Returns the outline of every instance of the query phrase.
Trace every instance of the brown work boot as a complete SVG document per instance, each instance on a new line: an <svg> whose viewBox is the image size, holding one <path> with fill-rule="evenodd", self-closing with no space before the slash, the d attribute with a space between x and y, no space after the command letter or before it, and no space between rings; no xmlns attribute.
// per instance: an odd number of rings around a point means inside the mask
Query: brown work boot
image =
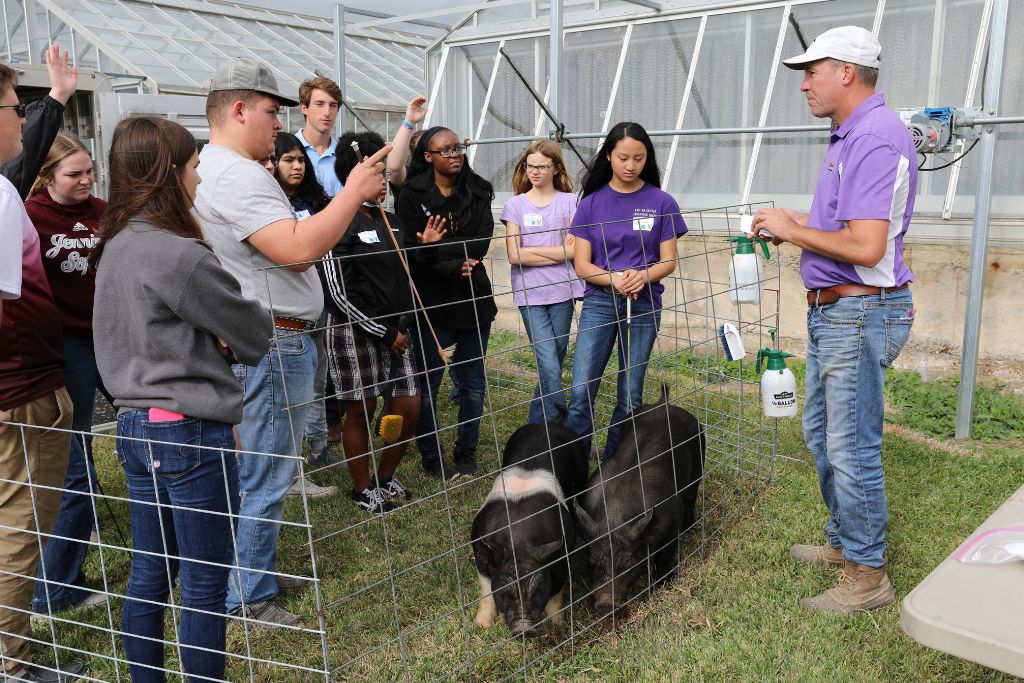
<svg viewBox="0 0 1024 683"><path fill-rule="evenodd" d="M845 560L841 548L836 548L828 544L820 545L796 544L790 547L790 555L795 559L801 562L813 565L822 566L835 566L839 567L843 566Z"/></svg>
<svg viewBox="0 0 1024 683"><path fill-rule="evenodd" d="M872 610L892 604L895 598L894 590L887 574L888 563L876 569L846 560L837 585L818 596L801 600L801 604L804 608L813 611L832 612L847 614L862 610Z"/></svg>

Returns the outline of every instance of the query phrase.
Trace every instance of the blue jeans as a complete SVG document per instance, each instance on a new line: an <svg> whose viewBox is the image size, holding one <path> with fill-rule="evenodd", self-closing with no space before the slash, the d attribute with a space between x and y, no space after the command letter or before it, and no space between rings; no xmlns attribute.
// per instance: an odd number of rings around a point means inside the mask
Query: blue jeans
<svg viewBox="0 0 1024 683"><path fill-rule="evenodd" d="M564 388L562 384L562 367L567 348L575 301L571 299L552 304L519 306L529 339L533 347L537 365L539 379L529 410L529 423L540 424L555 420L559 414L558 408L565 406Z"/></svg>
<svg viewBox="0 0 1024 683"><path fill-rule="evenodd" d="M809 307L805 405L803 415L804 439L816 462L821 490L829 515L824 531L829 544L842 549L847 560L871 567L881 567L885 561L888 518L881 454L884 403L883 392L886 373L907 341L912 324L912 298L909 289L880 295L842 298L832 304Z"/></svg>
<svg viewBox="0 0 1024 683"><path fill-rule="evenodd" d="M308 416L304 431L304 435L309 447L310 453L322 453L328 446L328 436L325 393L327 379L327 357L324 346L325 329L320 329L310 334L314 342L317 354L317 361L314 378L314 403L309 406ZM325 310L318 323L318 328L324 328L327 323L327 314Z"/></svg>
<svg viewBox="0 0 1024 683"><path fill-rule="evenodd" d="M182 669L193 682L200 676L220 680L224 678L226 621L223 615L233 543L233 516L238 510L238 484L232 425L197 418L150 423L145 412L129 411L118 416L116 452L127 479L131 502L132 563L122 615L124 646L133 683L162 683L164 679L164 612L173 583L179 577L180 602L177 633L167 639L178 644ZM154 443L128 440L124 437L166 442Z"/></svg>
<svg viewBox="0 0 1024 683"><path fill-rule="evenodd" d="M483 413L486 384L484 360L490 331L490 323L483 328L470 330L436 329L441 346L445 348L456 342L457 347L449 366L458 373L459 382L458 405L458 423L455 451L475 450L479 439L479 424ZM421 319L417 327L418 335L417 343L423 351L427 371L419 375L419 384L423 398L416 428L416 439L422 458L427 460L440 458L444 452L440 442L442 436L436 423L434 410L445 367L427 327Z"/></svg>
<svg viewBox="0 0 1024 683"><path fill-rule="evenodd" d="M660 327L661 310L654 310L651 302L640 298L632 302L632 317L627 326L626 299L602 290L595 290L585 297L578 324L578 331L574 355L574 367L568 414L565 424L583 437L589 451L591 437L595 430L593 410L604 372L614 347L618 351L617 398L607 435L605 453L607 457L613 455L619 436L621 424L630 412L641 405L646 367ZM625 360L628 346L628 368Z"/></svg>
<svg viewBox="0 0 1024 683"><path fill-rule="evenodd" d="M243 385L244 397L243 420L238 429L243 452L238 457L241 517L238 524L238 566L263 571L257 572L238 571L230 582L227 603L228 611L235 611L244 603L250 604L272 600L277 594L276 553L286 493L297 474L303 434L314 393L314 380L317 362L316 348L309 334L279 331L265 356L255 368L237 364L233 368Z"/></svg>
<svg viewBox="0 0 1024 683"><path fill-rule="evenodd" d="M97 477L92 458L92 437L86 434L91 432L95 396L99 379L92 338L66 335L63 340L66 386L74 408L72 429L79 433L72 434L67 471L63 485L64 491L52 537L46 542L37 574L37 581L32 607L34 612L44 614L63 611L83 600L89 593L82 569L89 546L88 542L95 523L95 499L92 494L97 493Z"/></svg>

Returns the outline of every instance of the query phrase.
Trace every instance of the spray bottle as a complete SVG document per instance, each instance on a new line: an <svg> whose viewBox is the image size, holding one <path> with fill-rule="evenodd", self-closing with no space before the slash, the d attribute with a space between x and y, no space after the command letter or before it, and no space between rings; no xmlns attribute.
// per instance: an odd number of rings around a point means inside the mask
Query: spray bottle
<svg viewBox="0 0 1024 683"><path fill-rule="evenodd" d="M764 412L767 417L792 417L797 415L796 382L793 373L786 366L784 358L793 356L779 349L763 348L757 352L756 372L761 372L761 360L767 357L767 367L761 379L761 392ZM772 328L770 332L774 347L776 330Z"/></svg>
<svg viewBox="0 0 1024 683"><path fill-rule="evenodd" d="M754 240L744 235L729 236L726 241L737 242L736 253L732 256L729 267L729 276L730 298L733 303L760 303L763 292L763 267L755 252L753 245ZM770 253L766 244L763 240L757 239L763 251L765 260L770 260Z"/></svg>

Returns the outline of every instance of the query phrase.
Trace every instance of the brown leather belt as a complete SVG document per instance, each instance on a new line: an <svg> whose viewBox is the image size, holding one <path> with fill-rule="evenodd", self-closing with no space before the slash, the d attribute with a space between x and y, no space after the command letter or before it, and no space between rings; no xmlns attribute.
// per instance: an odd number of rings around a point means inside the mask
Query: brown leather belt
<svg viewBox="0 0 1024 683"><path fill-rule="evenodd" d="M897 287L885 288L855 284L836 285L831 287L809 290L807 292L807 302L809 306L830 304L835 302L840 298L856 296L866 296L898 291L906 289L910 283L905 283Z"/></svg>
<svg viewBox="0 0 1024 683"><path fill-rule="evenodd" d="M280 317L274 316L274 328L291 331L310 331L316 327L316 322L312 322L290 317Z"/></svg>

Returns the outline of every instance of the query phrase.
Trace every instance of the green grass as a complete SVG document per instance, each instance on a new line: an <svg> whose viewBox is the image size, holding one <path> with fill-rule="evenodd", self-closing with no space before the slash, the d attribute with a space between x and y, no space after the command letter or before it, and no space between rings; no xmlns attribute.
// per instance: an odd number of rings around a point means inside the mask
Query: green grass
<svg viewBox="0 0 1024 683"><path fill-rule="evenodd" d="M887 394L893 410L886 416L889 421L906 426L938 438L953 437L958 401L959 378L955 377L929 382L923 381L918 373L891 372L886 383ZM1006 391L1005 387L997 385L993 387L980 385L975 389L975 406L972 424L972 437L979 439L1024 439L1024 398Z"/></svg>
<svg viewBox="0 0 1024 683"><path fill-rule="evenodd" d="M817 540L824 515L814 467L802 444L798 420L779 421L778 428L762 418L756 387L735 382L738 365L681 353L651 364L647 398L657 397L659 378L673 383L673 397L709 425L709 466L701 498L702 530L683 544L689 561L680 578L648 600L636 600L624 625L597 624L584 599L586 581L575 581L571 626L545 628L541 636L524 644L510 639L502 623L482 632L472 623L478 591L469 540L469 524L491 484L490 476L447 490L419 473L413 448L399 472L420 497L383 523L365 518L343 497L350 484L345 473L318 475L318 483L340 485L342 496L309 501L328 653L338 681L467 680L466 662L471 661L473 681L523 679L544 681L807 680L882 680L949 681L1004 680L992 671L921 647L900 632L897 606L843 620L801 612L797 600L829 587L833 573L794 565L785 552L790 544ZM996 443L973 442L966 455L935 447L919 439L887 434L883 447L890 501L892 577L900 599L1019 486L1024 463L1019 452ZM494 335L491 342L490 414L481 425L481 472L497 468L499 445L525 420L533 356L515 335ZM253 657L317 668L323 663L320 634L275 631L257 633L249 640ZM58 642L93 653L123 656L119 638L111 641L106 610L95 608L75 617L100 628L58 624ZM278 563L284 572L307 575L310 571L307 529L293 527L283 530ZM96 444L101 479L108 495L124 496L124 481L106 438ZM111 590L123 592L128 572L127 552L106 551L103 557ZM311 674L257 662L251 676L257 681L313 681ZM281 601L284 607L311 616L316 606L312 590ZM778 452L796 459L777 461L774 486L765 485L772 463L757 456L778 438ZM93 656L90 674L102 680L115 680L113 663ZM234 625L228 631L229 651L245 654L244 632ZM236 660L230 664L228 680L250 680L249 667ZM288 499L285 519L303 521L302 501ZM92 551L85 572L94 581L102 575L98 553ZM442 398L442 424L454 424L454 406ZM598 404L609 413L612 387L606 381ZM114 513L127 527L127 505L115 501ZM49 641L49 627L35 626L35 637ZM120 600L113 600L112 620L119 625ZM114 542L109 521L104 526L104 542ZM46 660L46 648L38 647L38 659Z"/></svg>

